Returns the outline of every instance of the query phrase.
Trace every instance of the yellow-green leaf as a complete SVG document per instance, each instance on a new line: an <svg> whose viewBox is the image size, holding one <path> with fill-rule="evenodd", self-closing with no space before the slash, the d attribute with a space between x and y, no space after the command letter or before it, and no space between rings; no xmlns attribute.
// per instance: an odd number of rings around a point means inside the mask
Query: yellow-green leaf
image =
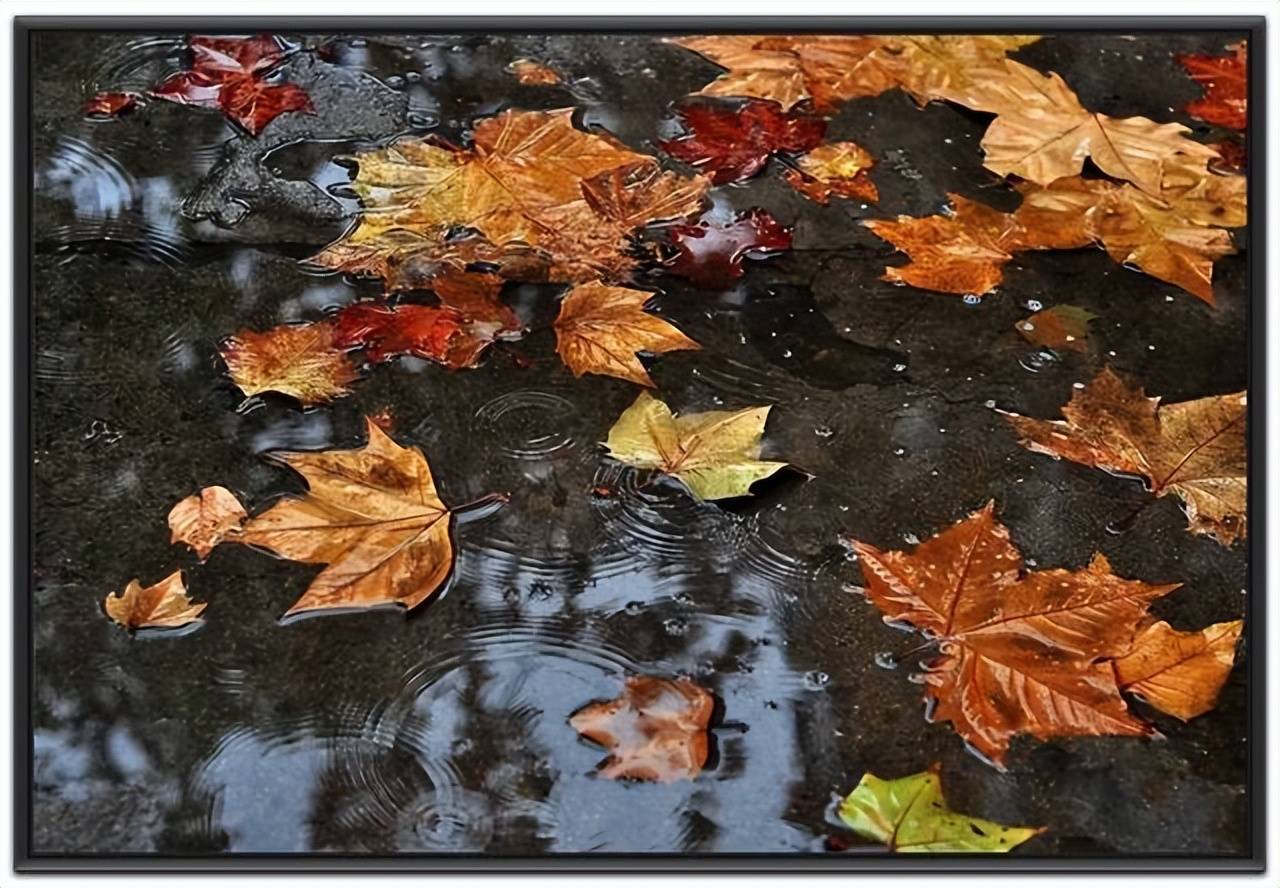
<svg viewBox="0 0 1280 888"><path fill-rule="evenodd" d="M869 773L864 775L858 785L844 800L839 809L839 816L857 835L883 843L896 852L952 853L957 852L1004 853L1042 832L1043 828L1011 827L954 812L947 808L942 792L938 765L928 770L894 780L884 780Z"/></svg>

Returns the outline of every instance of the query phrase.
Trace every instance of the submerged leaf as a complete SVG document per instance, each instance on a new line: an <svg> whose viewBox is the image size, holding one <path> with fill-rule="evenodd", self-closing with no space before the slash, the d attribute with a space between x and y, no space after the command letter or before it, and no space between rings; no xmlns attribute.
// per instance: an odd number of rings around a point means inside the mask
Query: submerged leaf
<svg viewBox="0 0 1280 888"><path fill-rule="evenodd" d="M1016 328L1022 337L1036 346L1054 349L1066 349L1083 352L1087 350L1087 326L1096 316L1081 307L1069 305L1061 305L1038 311L1016 324Z"/></svg>
<svg viewBox="0 0 1280 888"><path fill-rule="evenodd" d="M175 504L168 516L168 524L171 530L171 543L184 543L194 550L201 561L205 560L212 549L229 536L237 531L248 517L241 503L232 492L221 486L205 488Z"/></svg>
<svg viewBox="0 0 1280 888"><path fill-rule="evenodd" d="M598 767L599 776L609 779L625 779L669 782L697 777L706 761L709 752L708 727L713 709L712 695L688 679L669 680L650 676L627 676L622 696L614 700L589 704L573 714L569 722L582 736L607 748L611 755Z"/></svg>
<svg viewBox="0 0 1280 888"><path fill-rule="evenodd" d="M772 102L750 101L739 107L724 107L716 105L693 105L682 108L677 112L688 133L678 138L660 142L660 147L669 154L693 166L700 172L708 173L713 183L720 184L745 180L757 174L772 154L778 152L796 153L809 151L817 146L825 133L826 123L818 118L788 113Z"/></svg>
<svg viewBox="0 0 1280 888"><path fill-rule="evenodd" d="M1242 130L1247 126L1248 60L1247 45L1242 42L1229 47L1231 54L1220 56L1201 54L1182 54L1175 56L1176 60L1204 90L1204 96L1188 104L1185 109L1191 116L1229 129Z"/></svg>
<svg viewBox="0 0 1280 888"><path fill-rule="evenodd" d="M143 588L136 579L129 582L122 593L108 594L104 601L104 608L109 617L119 625L130 630L146 628L178 628L200 620L200 615L208 605L204 603L193 603L188 596L183 574L180 569L154 585Z"/></svg>
<svg viewBox="0 0 1280 888"><path fill-rule="evenodd" d="M759 407L736 411L717 411L675 416L664 403L643 392L611 428L606 443L610 457L633 467L657 470L680 480L695 497L706 501L749 495L751 485L786 467L787 463L760 460L761 442L770 407Z"/></svg>
<svg viewBox="0 0 1280 888"><path fill-rule="evenodd" d="M1141 388L1131 388L1110 369L1104 369L1062 409L1064 421L1045 421L1012 414L1005 414L1027 449L1113 472L1145 479L1147 489L1159 497L1172 493L1183 501L1191 532L1210 535L1226 546L1247 535L1246 394L1242 392L1162 405L1159 397L1147 397Z"/></svg>
<svg viewBox="0 0 1280 888"><path fill-rule="evenodd" d="M299 325L283 325L260 333L249 330L241 330L222 344L219 350L232 379L245 395L251 397L266 391L274 391L293 397L307 406L325 403L350 392L349 385L359 377L346 353L336 340L334 327L329 322Z"/></svg>
<svg viewBox="0 0 1280 888"><path fill-rule="evenodd" d="M878 200L878 190L867 173L874 164L874 159L865 149L853 142L837 142L822 145L796 159L796 170L787 171L786 179L794 188L822 205L828 204L832 194L873 203Z"/></svg>
<svg viewBox="0 0 1280 888"><path fill-rule="evenodd" d="M1158 710L1186 721L1208 712L1216 705L1219 693L1229 677L1234 662L1236 645L1243 628L1243 620L1213 624L1197 632L1180 632L1162 621L1147 626L1138 636L1131 651L1115 661L1116 678L1123 690L1136 694Z"/></svg>
<svg viewBox="0 0 1280 888"><path fill-rule="evenodd" d="M991 821L956 813L946 806L940 779L940 766L935 764L929 770L894 780L885 780L866 772L856 788L842 801L838 811L840 819L861 837L882 843L891 851L905 853L953 853L960 852L1005 853L1042 832L1043 828L1009 827Z"/></svg>
<svg viewBox="0 0 1280 888"><path fill-rule="evenodd" d="M699 287L709 289L726 289L744 274L743 262L744 258L763 258L768 255L790 249L792 242L791 230L783 225L765 209L753 208L738 213L732 222L723 225L703 220L694 225L673 226L669 230L670 241L677 252L664 264L669 273L684 277Z"/></svg>

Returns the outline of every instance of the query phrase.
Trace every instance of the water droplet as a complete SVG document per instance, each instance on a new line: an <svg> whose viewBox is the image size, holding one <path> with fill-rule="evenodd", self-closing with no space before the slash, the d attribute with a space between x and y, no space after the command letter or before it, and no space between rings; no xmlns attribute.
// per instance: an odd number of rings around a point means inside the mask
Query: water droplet
<svg viewBox="0 0 1280 888"><path fill-rule="evenodd" d="M907 365L903 363L895 363L892 368L894 372L903 372L907 369Z"/></svg>
<svg viewBox="0 0 1280 888"><path fill-rule="evenodd" d="M1034 311L1038 311L1042 310L1043 306L1039 300L1031 299L1026 301L1025 306L1028 310Z"/></svg>
<svg viewBox="0 0 1280 888"><path fill-rule="evenodd" d="M820 426L814 430L815 435L822 438L830 438L835 434L834 429L828 426Z"/></svg>
<svg viewBox="0 0 1280 888"><path fill-rule="evenodd" d="M896 456L903 456L906 452L904 448L898 447L893 451Z"/></svg>
<svg viewBox="0 0 1280 888"><path fill-rule="evenodd" d="M893 653L885 651L875 653L873 658L875 665L882 669L893 670L899 666L899 660Z"/></svg>
<svg viewBox="0 0 1280 888"><path fill-rule="evenodd" d="M669 635L674 636L682 636L688 632L688 621L677 618L669 618L663 622L664 631Z"/></svg>
<svg viewBox="0 0 1280 888"><path fill-rule="evenodd" d="M982 303L982 298L980 295L971 293L963 295L963 302L968 305L976 305Z"/></svg>
<svg viewBox="0 0 1280 888"><path fill-rule="evenodd" d="M830 682L830 677L826 672L815 670L806 673L804 677L804 683L807 689L815 691L821 690L827 686Z"/></svg>
<svg viewBox="0 0 1280 888"><path fill-rule="evenodd" d="M792 355L792 351L789 349L784 349L782 352L782 358L790 358Z"/></svg>
<svg viewBox="0 0 1280 888"><path fill-rule="evenodd" d="M984 402L984 406L988 409L994 409L996 406L996 401L993 399L989 399Z"/></svg>
<svg viewBox="0 0 1280 888"><path fill-rule="evenodd" d="M624 609L627 614L633 616L638 615L643 611L644 605L638 601L630 601L625 605Z"/></svg>

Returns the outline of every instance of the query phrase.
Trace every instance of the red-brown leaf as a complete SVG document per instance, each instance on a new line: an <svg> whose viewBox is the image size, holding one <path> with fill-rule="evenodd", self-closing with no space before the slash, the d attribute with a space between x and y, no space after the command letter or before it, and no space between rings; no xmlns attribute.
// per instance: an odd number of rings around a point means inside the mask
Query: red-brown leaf
<svg viewBox="0 0 1280 888"><path fill-rule="evenodd" d="M704 221L693 225L683 225L670 228L670 240L677 253L666 263L669 272L686 278L699 287L710 289L724 289L744 275L743 258L759 258L789 249L792 242L791 230L783 225L766 210L756 208L738 213L732 223L721 225Z"/></svg>
<svg viewBox="0 0 1280 888"><path fill-rule="evenodd" d="M102 92L93 96L85 102L83 109L86 116L99 118L116 117L128 112L136 107L140 97L137 93L127 92Z"/></svg>
<svg viewBox="0 0 1280 888"><path fill-rule="evenodd" d="M1184 54L1176 56L1177 61L1204 90L1203 97L1186 105L1185 111L1192 116L1210 123L1236 130L1243 130L1247 124L1247 48L1243 42L1230 47L1231 54L1220 56L1204 54Z"/></svg>
<svg viewBox="0 0 1280 888"><path fill-rule="evenodd" d="M774 102L753 100L736 107L698 104L682 108L678 113L688 133L677 139L661 141L660 145L667 153L709 175L715 184L746 180L760 171L771 154L778 152L800 153L811 150L821 142L827 125L821 118L785 112Z"/></svg>

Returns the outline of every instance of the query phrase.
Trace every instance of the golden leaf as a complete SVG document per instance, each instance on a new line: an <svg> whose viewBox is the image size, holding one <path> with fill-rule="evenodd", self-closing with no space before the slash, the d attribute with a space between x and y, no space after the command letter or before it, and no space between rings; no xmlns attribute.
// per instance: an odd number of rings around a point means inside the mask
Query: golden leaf
<svg viewBox="0 0 1280 888"><path fill-rule="evenodd" d="M107 595L104 601L104 608L109 617L119 625L130 630L145 628L178 628L199 620L199 616L208 605L204 603L193 603L188 596L182 571L178 570L156 584L143 589L137 579L130 581L122 593Z"/></svg>
<svg viewBox="0 0 1280 888"><path fill-rule="evenodd" d="M359 378L345 351L334 346L334 329L326 323L281 326L260 333L249 330L241 330L222 344L219 350L232 379L245 395L250 397L266 391L274 391L289 395L307 406L324 403L350 392L349 384Z"/></svg>
<svg viewBox="0 0 1280 888"><path fill-rule="evenodd" d="M1191 532L1211 535L1225 546L1247 535L1246 395L1242 392L1162 405L1159 397L1147 397L1141 388L1131 388L1110 369L1104 369L1062 409L1064 421L1044 421L1013 414L1005 414L1027 449L1111 472L1145 478L1147 489L1157 496L1174 494L1183 501Z"/></svg>
<svg viewBox="0 0 1280 888"><path fill-rule="evenodd" d="M227 537L239 529L248 516L240 502L232 492L221 486L205 488L175 504L168 516L168 524L171 530L171 542L188 544L203 562L211 550Z"/></svg>
<svg viewBox="0 0 1280 888"><path fill-rule="evenodd" d="M508 70L513 73L521 85L532 86L542 86L555 85L561 83L561 77L555 70L544 64L531 59L518 59L508 64Z"/></svg>
<svg viewBox="0 0 1280 888"><path fill-rule="evenodd" d="M643 392L610 429L606 445L611 457L630 466L657 470L678 478L698 499L713 500L747 495L751 485L785 467L787 462L760 461L761 442L770 407L759 407L736 411L717 411L675 416L664 403Z"/></svg>
<svg viewBox="0 0 1280 888"><path fill-rule="evenodd" d="M1158 710L1186 721L1208 712L1216 705L1218 696L1228 678L1234 662L1236 645L1243 628L1243 621L1237 620L1214 624L1196 632L1179 632L1163 621L1152 623L1139 634L1130 653L1114 661L1117 680L1122 689L1138 695Z"/></svg>
<svg viewBox="0 0 1280 888"><path fill-rule="evenodd" d="M805 195L825 206L833 193L840 196L874 202L878 201L878 191L867 172L875 164L871 154L854 142L837 142L822 145L796 159L797 170L789 170L785 176L788 183Z"/></svg>
<svg viewBox="0 0 1280 888"><path fill-rule="evenodd" d="M567 367L577 376L589 373L613 376L651 387L655 385L635 353L642 351L653 353L700 349L699 345L670 324L643 311L645 304L654 293L610 286L595 281L575 287L564 296L555 325L558 352Z"/></svg>

